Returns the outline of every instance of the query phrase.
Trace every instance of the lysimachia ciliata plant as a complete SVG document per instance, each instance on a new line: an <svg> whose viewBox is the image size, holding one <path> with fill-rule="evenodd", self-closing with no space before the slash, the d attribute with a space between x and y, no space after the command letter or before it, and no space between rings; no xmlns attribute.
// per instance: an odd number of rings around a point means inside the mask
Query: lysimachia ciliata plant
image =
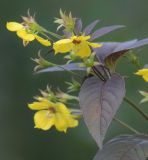
<svg viewBox="0 0 148 160"><path fill-rule="evenodd" d="M65 92L58 89L56 91L52 91L52 89L49 85L46 90L41 90L41 95L34 97L35 101L27 105L32 110L36 111L34 117L35 128L41 129L45 131L49 130L54 126L58 131L66 133L68 128L74 128L78 126L80 117L83 117L87 127L91 135L97 144L98 146L98 152L94 158L94 160L145 160L148 156L148 137L146 133L141 133L132 127L115 117L115 115L123 100L127 102L139 112L146 122L148 121L148 115L144 111L128 98L125 95L125 81L123 76L116 72L116 64L119 58L121 58L131 50L148 44L148 38L140 40L136 39L124 42L98 42L99 38L106 34L115 30L124 28L126 26L118 25L108 26L94 30L99 21L98 19L94 21L86 27L83 27L81 19L73 17L71 13L67 14L60 9L60 18L56 18L54 22L58 25L56 33L54 33L46 29L37 23L34 16L30 16L29 12L27 17L22 17L22 23L14 22L9 22L5 25L9 31L16 32L17 36L23 40L24 47L35 40L48 48L48 54L53 54L56 56L61 53L66 61L66 64L60 65L50 61L46 57L46 59L41 56L41 52L40 51L37 58L33 59L37 64L34 70L37 74L52 72L67 72L72 75L72 81L66 82L68 86ZM118 123L127 128L134 134L132 135L122 135L115 138L104 144L103 143L107 130L110 125L113 119ZM146 65L144 68L139 70L134 74L143 76L144 80L148 83L148 69ZM145 98L140 102L144 102L148 101L148 93L144 91L139 91ZM136 56L129 52L130 59L135 62L136 60ZM77 106L79 102L80 108L69 108L73 102ZM78 92L78 96L72 95L72 92ZM57 34L62 29L62 35Z"/></svg>

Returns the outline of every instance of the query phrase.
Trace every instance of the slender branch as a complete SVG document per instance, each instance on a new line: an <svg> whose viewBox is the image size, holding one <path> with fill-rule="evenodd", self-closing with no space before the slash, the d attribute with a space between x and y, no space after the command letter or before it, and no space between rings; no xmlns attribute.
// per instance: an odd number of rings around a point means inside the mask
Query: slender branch
<svg viewBox="0 0 148 160"><path fill-rule="evenodd" d="M148 120L148 115L141 110L140 107L139 107L133 102L128 98L126 97L124 97L124 99L129 105L130 103L130 106L134 108L136 110L147 120Z"/></svg>
<svg viewBox="0 0 148 160"><path fill-rule="evenodd" d="M45 29L44 30L45 32L58 39L62 39L62 37L61 36L57 34L52 32Z"/></svg>
<svg viewBox="0 0 148 160"><path fill-rule="evenodd" d="M114 117L113 120L115 121L124 127L137 134L140 134L140 132L139 132L124 122L120 120L119 119Z"/></svg>

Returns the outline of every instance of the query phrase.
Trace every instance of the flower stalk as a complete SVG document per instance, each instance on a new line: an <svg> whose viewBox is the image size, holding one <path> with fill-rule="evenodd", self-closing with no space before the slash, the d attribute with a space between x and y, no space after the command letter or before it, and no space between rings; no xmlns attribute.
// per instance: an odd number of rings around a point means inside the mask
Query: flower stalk
<svg viewBox="0 0 148 160"><path fill-rule="evenodd" d="M136 134L140 134L140 132L139 132L132 127L127 124L124 122L115 117L114 116L113 120L118 123L122 126L128 129L132 132Z"/></svg>
<svg viewBox="0 0 148 160"><path fill-rule="evenodd" d="M137 111L148 121L148 115L141 110L135 103L128 98L126 97L124 97L124 101L125 101L132 107Z"/></svg>

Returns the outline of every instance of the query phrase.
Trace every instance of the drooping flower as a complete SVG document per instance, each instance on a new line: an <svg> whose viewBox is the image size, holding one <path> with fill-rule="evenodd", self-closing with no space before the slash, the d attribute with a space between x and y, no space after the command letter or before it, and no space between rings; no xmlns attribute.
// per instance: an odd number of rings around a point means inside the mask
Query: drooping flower
<svg viewBox="0 0 148 160"><path fill-rule="evenodd" d="M148 68L144 68L139 70L137 70L139 71L134 74L141 76L142 76L145 81L148 82Z"/></svg>
<svg viewBox="0 0 148 160"><path fill-rule="evenodd" d="M36 32L31 29L29 25L27 25L27 23L10 22L9 22L7 22L6 27L9 31L16 32L17 36L23 40L24 45L25 45L32 41L36 39L38 42L45 46L49 46L51 45L50 41L39 36L38 36Z"/></svg>
<svg viewBox="0 0 148 160"><path fill-rule="evenodd" d="M75 119L75 116L72 115L70 110L62 103L54 103L44 98L40 97L37 98L38 101L32 103L28 105L29 108L33 110L38 110L35 114L34 116L35 128L41 129L47 131L45 130L49 130L54 124L58 131L62 131L66 132L68 128L73 128L77 126L78 126L78 120Z"/></svg>
<svg viewBox="0 0 148 160"><path fill-rule="evenodd" d="M67 39L62 39L54 43L53 45L54 51L55 49L55 54L60 53L64 53L71 52L71 51L75 53L78 56L82 58L89 57L91 54L91 47L93 48L97 48L102 46L102 44L94 43L88 41L90 38L90 36L73 36Z"/></svg>

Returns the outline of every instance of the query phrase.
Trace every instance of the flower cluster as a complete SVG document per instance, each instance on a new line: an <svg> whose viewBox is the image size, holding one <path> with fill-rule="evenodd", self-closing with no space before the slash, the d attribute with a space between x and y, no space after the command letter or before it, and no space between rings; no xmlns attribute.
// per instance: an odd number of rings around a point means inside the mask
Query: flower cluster
<svg viewBox="0 0 148 160"><path fill-rule="evenodd" d="M89 42L90 36L73 36L68 39L63 39L58 41L54 43L53 47L55 51L55 55L57 53L63 53L72 52L76 55L82 58L87 57L89 57L91 54L91 48L97 48L102 46L101 44Z"/></svg>
<svg viewBox="0 0 148 160"><path fill-rule="evenodd" d="M34 16L30 16L30 14L26 17L22 17L22 22L20 23L12 21L13 22L7 22L6 27L10 32L16 32L17 36L23 40L24 47L34 40L47 47L50 47L49 50L54 51L55 54L60 53L70 53L70 59L68 63L73 60L78 59L82 60L81 66L85 66L85 65L89 58L93 65L94 59L92 59L93 53L93 48L98 48L103 45L99 43L95 43L91 41L91 35L85 35L85 33L75 32L76 29L78 29L76 25L77 18L73 18L71 14L67 15L60 10L61 19L56 18L55 23L59 24L57 30L63 28L64 35L59 35L55 33L51 32L39 25L36 21ZM48 130L54 125L57 130L66 132L68 128L74 128L79 124L77 119L81 114L79 110L69 109L65 103L69 100L77 100L76 97L63 92L59 91L55 94L48 87L47 91L41 91L42 97L40 96L36 97L36 101L27 105L32 110L38 110L34 116L35 127L44 130ZM35 58L34 61L38 64L34 70L36 71L43 68L57 66L57 65L47 60L42 57L39 51L39 58ZM76 91L80 84L73 79L72 83L68 82L67 83L69 86L67 92ZM53 39L57 39L56 41ZM69 56L65 56L65 58L67 57Z"/></svg>
<svg viewBox="0 0 148 160"><path fill-rule="evenodd" d="M30 14L26 17L22 17L22 23L14 22L7 22L6 27L10 32L16 32L17 36L23 40L24 47L35 40L44 46L48 48L48 54L53 54L56 56L59 54L63 55L66 63L60 65L52 62L46 58L42 57L40 50L38 53L38 58L34 58L33 61L37 63L34 70L37 74L41 73L57 71L66 71L73 76L71 82L65 82L68 86L66 91L64 92L58 89L55 93L48 86L46 91L41 91L41 96L35 97L35 101L27 105L32 110L36 110L34 117L35 128L41 129L45 131L48 130L54 126L59 131L66 132L68 128L74 128L78 126L78 120L81 116L83 114L85 122L91 134L98 144L98 146L102 146L103 137L105 137L105 132L103 136L102 134L106 128L100 131L96 128L100 125L100 129L109 125L113 118L115 113L125 96L124 78L120 74L118 75L115 70L117 60L129 50L135 48L148 44L148 39L140 40L133 40L125 42L96 42L97 39L104 35L117 29L123 28L123 25L116 25L104 27L94 31L94 29L100 20L96 20L90 24L83 28L82 22L80 18L73 17L71 13L67 14L60 9L60 18L56 18L54 22L58 25L55 33L43 27L36 21L34 16L30 16ZM146 67L134 73L143 77L146 82L148 82L148 68ZM134 54L130 54L129 60L134 64L139 64L138 58ZM139 91L145 97L141 102L148 101L148 92ZM101 126L104 122L99 119L103 118L107 115L110 116L106 118L108 122L105 121L106 125ZM109 115L104 113L102 110L106 111L110 108L114 112ZM74 95L68 93L79 91L79 97ZM104 105L103 101L108 101L108 105ZM75 108L75 107L80 105L82 110ZM59 30L62 30L62 34L58 34ZM74 71L83 71L83 73L79 73ZM114 103L116 95L117 103ZM94 104L96 101L98 97L97 104ZM74 104L76 106L71 108ZM95 137L101 135L102 137ZM114 95L108 97L109 95ZM95 113L99 111L99 113Z"/></svg>
<svg viewBox="0 0 148 160"><path fill-rule="evenodd" d="M58 131L62 131L66 132L67 130L67 128L73 128L77 126L78 124L78 120L76 120L74 116L71 113L71 112L63 103L59 102L54 103L49 100L46 99L41 97L38 97L36 102L34 102L30 104L28 104L28 107L32 110L38 110L35 114L34 116L35 128L38 128L44 130L49 130L54 124Z"/></svg>
<svg viewBox="0 0 148 160"><path fill-rule="evenodd" d="M30 14L29 13L28 17L21 17L23 18L23 22L22 23L14 22L8 22L6 25L6 26L9 31L16 32L17 36L23 40L23 44L26 45L30 42L34 40L36 40L43 45L48 47L50 46L54 49L55 53L55 54L60 53L69 53L67 52L73 53L77 56L81 58L85 58L90 56L93 48L98 48L102 46L102 44L90 42L91 41L87 41L90 40L91 36L86 36L82 34L80 36L80 33L76 34L74 33L75 27L75 20L70 13L69 17L60 10L60 12L62 19L58 19L54 22L60 24L60 27L57 28L59 28L63 26L65 29L69 33L70 37L66 38L62 38L63 36L58 35L49 31L48 31L42 27L35 21L34 17L30 16ZM49 34L56 37L55 38L61 39L55 42L51 41L50 42L51 38L50 36L49 38L47 34ZM46 39L40 36L41 35L47 38Z"/></svg>
<svg viewBox="0 0 148 160"><path fill-rule="evenodd" d="M6 27L10 32L16 32L17 36L23 40L23 45L26 46L31 42L35 40L46 47L49 47L50 52L54 52L55 55L59 53L65 54L66 53L70 54L65 56L65 59L68 59L68 64L72 61L79 60L82 62L77 66L82 68L87 66L87 71L90 72L90 67L92 67L95 62L94 49L102 47L102 43L96 43L91 41L92 35L87 34L87 30L82 33L80 25L77 23L81 24L81 20L77 18L73 18L71 13L67 14L60 9L60 18L56 18L54 22L60 26L57 27L57 31L63 28L63 35L59 35L50 31L49 31L37 23L34 16L31 16L29 12L27 17L22 16L22 22L20 23L12 21L13 22L7 22ZM69 109L65 103L69 100L78 100L76 97L63 92L59 91L55 94L48 87L47 91L41 91L42 95L36 98L37 101L30 104L28 104L29 108L33 110L39 110L36 112L34 117L35 127L44 130L49 130L54 124L58 131L62 131L66 132L67 128L73 128L77 126L78 122L77 118L81 116L80 110ZM49 67L57 67L59 66L51 62L42 57L39 50L39 58L32 59L38 64L34 69L35 72L41 69ZM71 92L76 91L80 88L80 83L73 78L72 83L66 82L69 86L67 92ZM68 68L63 68L66 70ZM62 66L58 67L62 68Z"/></svg>
<svg viewBox="0 0 148 160"><path fill-rule="evenodd" d="M34 18L30 16L28 17L23 17L24 21L22 23L14 22L7 22L6 26L9 31L16 32L17 36L23 40L23 44L26 45L30 42L34 40L36 40L40 43L45 46L50 46L51 44L49 40L47 39L45 39L39 36L39 34L43 34L44 33L44 29L41 28L43 27L40 27L34 19Z"/></svg>
<svg viewBox="0 0 148 160"><path fill-rule="evenodd" d="M65 71L73 76L71 82L65 82L68 86L65 92L60 90L59 87L54 92L48 85L46 90L40 90L41 94L42 95L34 97L34 101L28 104L28 108L35 111L34 118L35 128L36 128L46 131L54 127L61 132L67 132L68 128L74 128L78 126L79 122L79 118L83 115L87 127L91 135L99 147L99 151L94 159L111 159L116 159L120 151L127 151L128 143L130 152L124 153L125 157L129 157L135 159L145 159L148 146L148 137L119 119L115 116L123 100L124 101L134 108L145 120L148 120L148 116L136 103L132 101L125 95L126 91L124 78L121 74L116 72L116 63L118 59L124 55L133 65L140 66L138 57L133 53L126 54L129 50L148 44L148 38L141 40L136 39L124 42L95 42L93 41L108 33L124 27L123 25L116 25L100 28L94 31L94 29L100 20L96 20L84 28L80 18L73 17L71 13L67 14L60 9L60 18L56 18L54 22L59 25L58 26L55 33L46 29L37 23L34 16L32 17L28 12L28 17L22 17L23 19L22 23L14 22L9 22L5 25L9 31L16 32L17 36L22 39L25 46L30 42L35 40L46 47L49 51L45 54L52 54L57 55L61 53L65 59L64 64L57 64L52 62L46 58L42 57L40 50L38 53L38 58L34 58L33 61L37 63L34 69L36 74L56 71ZM114 120L121 125L137 135L130 136L125 135L117 138L107 143L107 145L103 146L103 142L112 120ZM143 77L146 82L148 82L148 68L147 64L144 68L139 70L135 74ZM148 92L140 91L140 94L144 96L140 103L148 101ZM57 34L58 30L62 30L61 35ZM131 152L134 148L137 152ZM76 96L78 90L79 95Z"/></svg>

